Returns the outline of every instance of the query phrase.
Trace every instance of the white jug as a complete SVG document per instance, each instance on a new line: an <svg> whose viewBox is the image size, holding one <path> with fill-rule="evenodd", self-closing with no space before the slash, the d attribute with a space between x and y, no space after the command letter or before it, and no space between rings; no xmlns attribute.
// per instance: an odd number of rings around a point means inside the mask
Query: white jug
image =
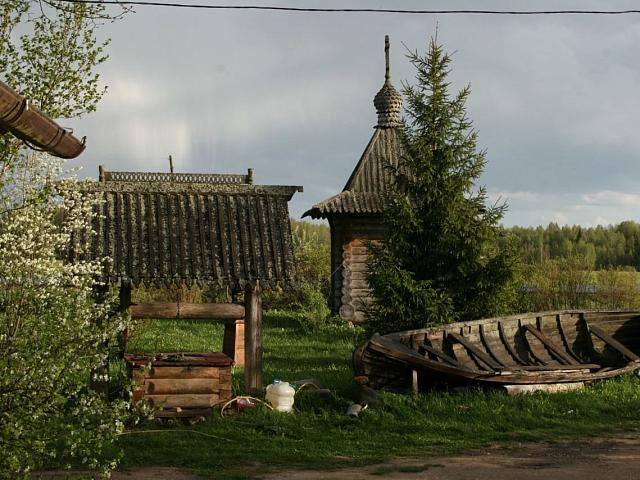
<svg viewBox="0 0 640 480"><path fill-rule="evenodd" d="M295 391L293 387L287 382L276 380L274 382L266 387L266 399L275 410L282 412L291 412L293 407Z"/></svg>

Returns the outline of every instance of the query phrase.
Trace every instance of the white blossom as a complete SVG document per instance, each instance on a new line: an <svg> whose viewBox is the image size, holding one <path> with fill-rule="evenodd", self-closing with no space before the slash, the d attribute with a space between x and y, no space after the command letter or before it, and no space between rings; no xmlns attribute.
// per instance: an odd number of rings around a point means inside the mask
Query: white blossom
<svg viewBox="0 0 640 480"><path fill-rule="evenodd" d="M128 325L128 319L117 313L112 304L112 295L102 303L96 303L94 293L105 259L67 262L70 245L80 255L88 252L98 198L81 195L69 180L53 182L59 177L62 165L58 160L38 154L29 156L16 168L14 177L6 177L0 187L0 359L0 478L18 478L53 461L59 465L81 463L91 468L99 468L105 475L116 466L113 458L104 458L105 448L124 428L124 422L130 408L128 397L110 403L88 387L90 379L101 382L110 381L110 373L99 369L108 356L105 343L114 344L117 337Z"/></svg>

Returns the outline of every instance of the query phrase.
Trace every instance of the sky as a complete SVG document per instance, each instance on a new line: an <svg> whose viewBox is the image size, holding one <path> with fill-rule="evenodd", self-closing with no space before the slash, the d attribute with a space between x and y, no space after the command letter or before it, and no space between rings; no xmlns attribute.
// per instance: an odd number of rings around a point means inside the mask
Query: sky
<svg viewBox="0 0 640 480"><path fill-rule="evenodd" d="M97 111L78 120L61 122L87 138L87 150L69 165L82 167L81 176L97 177L99 163L111 170L169 171L168 156L172 154L176 172L243 173L254 167L257 184L304 185L304 193L296 193L289 206L295 219L314 204L341 191L373 133L376 117L373 98L384 82L384 34L391 38L391 80L397 88L414 81L415 72L406 57L408 50L423 52L438 28L438 38L448 52L454 52L450 78L452 93L468 84L472 85L467 112L479 134L479 148L487 149L487 166L478 184L486 186L491 201L506 201L509 206L504 225L537 226L551 222L589 226L613 224L629 219L640 221L640 140L638 116L640 109L640 15L610 16L552 16L414 15L357 13L289 13L136 7L124 20L101 27L100 35L110 37L109 60L100 68L101 82L109 88ZM428 9L613 9L638 8L635 1L456 1L255 0L244 4ZM213 3L217 0L189 0L193 3Z"/></svg>

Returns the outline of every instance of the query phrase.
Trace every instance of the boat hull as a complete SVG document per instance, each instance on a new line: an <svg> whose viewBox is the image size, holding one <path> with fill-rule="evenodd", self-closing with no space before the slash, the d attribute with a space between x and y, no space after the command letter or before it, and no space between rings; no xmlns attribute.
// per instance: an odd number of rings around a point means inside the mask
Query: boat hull
<svg viewBox="0 0 640 480"><path fill-rule="evenodd" d="M587 383L621 375L640 369L640 311L615 311L603 312L573 311L540 312L451 324L438 327L374 336L354 352L354 368L357 376L365 377L370 387L392 391L425 390L442 386L476 385L495 386L573 383Z"/></svg>

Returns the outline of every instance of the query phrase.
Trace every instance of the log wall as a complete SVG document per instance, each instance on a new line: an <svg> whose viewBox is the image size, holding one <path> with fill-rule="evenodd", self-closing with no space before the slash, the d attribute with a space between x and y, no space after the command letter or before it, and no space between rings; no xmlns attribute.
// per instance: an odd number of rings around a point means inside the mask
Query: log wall
<svg viewBox="0 0 640 480"><path fill-rule="evenodd" d="M364 216L346 216L339 218L333 218L331 222L331 246L332 288L330 301L333 314L338 314L346 321L360 323L364 321L364 305L371 301L371 295L366 279L366 266L368 253L365 242L382 240L384 233L381 217L372 215Z"/></svg>

